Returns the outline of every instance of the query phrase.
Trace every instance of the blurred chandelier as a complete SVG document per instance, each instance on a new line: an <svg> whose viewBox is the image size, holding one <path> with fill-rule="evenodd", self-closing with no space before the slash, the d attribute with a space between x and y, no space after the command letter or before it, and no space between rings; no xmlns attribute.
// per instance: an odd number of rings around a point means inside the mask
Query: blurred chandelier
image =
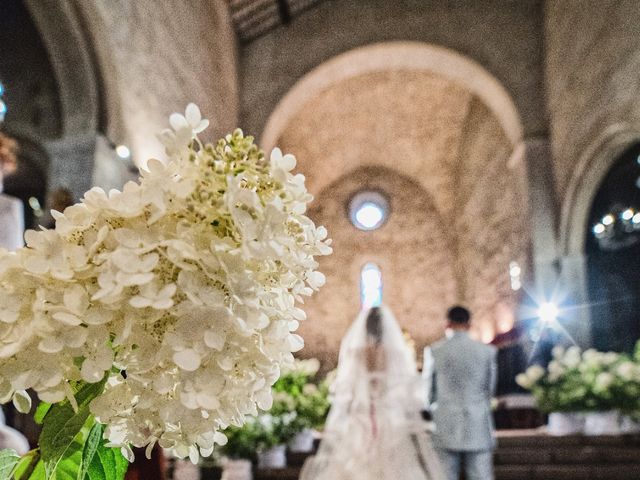
<svg viewBox="0 0 640 480"><path fill-rule="evenodd" d="M593 226L592 231L601 249L610 251L625 248L633 245L640 241L640 212L631 207L624 207L620 205L616 205L607 213Z"/></svg>

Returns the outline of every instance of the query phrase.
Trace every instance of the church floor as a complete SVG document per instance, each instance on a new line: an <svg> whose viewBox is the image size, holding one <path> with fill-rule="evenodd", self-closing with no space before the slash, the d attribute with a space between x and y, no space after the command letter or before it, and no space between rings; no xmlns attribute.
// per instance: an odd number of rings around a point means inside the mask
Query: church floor
<svg viewBox="0 0 640 480"><path fill-rule="evenodd" d="M597 437L575 436L553 437L545 434L543 430L512 430L498 432L498 447L495 454L495 464L496 480L636 480L640 478L640 436L601 436ZM297 454L289 457L290 468L274 470L258 470L255 475L255 480L297 480L301 464L306 456Z"/></svg>

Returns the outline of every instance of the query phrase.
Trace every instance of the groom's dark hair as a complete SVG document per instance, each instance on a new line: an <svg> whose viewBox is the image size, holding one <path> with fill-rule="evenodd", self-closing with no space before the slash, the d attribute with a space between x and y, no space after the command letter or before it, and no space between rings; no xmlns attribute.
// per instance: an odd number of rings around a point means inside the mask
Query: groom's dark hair
<svg viewBox="0 0 640 480"><path fill-rule="evenodd" d="M471 315L469 311L465 308L461 306L454 306L448 310L447 315L449 322L454 324L465 325L469 323Z"/></svg>

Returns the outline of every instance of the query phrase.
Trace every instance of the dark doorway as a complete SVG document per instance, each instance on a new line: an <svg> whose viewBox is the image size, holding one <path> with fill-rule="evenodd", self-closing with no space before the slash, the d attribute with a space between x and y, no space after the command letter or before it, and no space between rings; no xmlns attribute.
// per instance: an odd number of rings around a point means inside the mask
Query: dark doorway
<svg viewBox="0 0 640 480"><path fill-rule="evenodd" d="M598 350L626 351L630 353L640 336L640 144L636 144L624 152L613 166L600 186L591 206L587 235L586 248L588 271L588 288L591 305L593 343Z"/></svg>

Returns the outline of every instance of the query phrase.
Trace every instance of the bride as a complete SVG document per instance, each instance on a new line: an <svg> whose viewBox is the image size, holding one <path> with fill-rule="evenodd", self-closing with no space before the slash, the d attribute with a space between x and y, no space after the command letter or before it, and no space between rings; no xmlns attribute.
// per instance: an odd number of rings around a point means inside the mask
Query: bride
<svg viewBox="0 0 640 480"><path fill-rule="evenodd" d="M399 327L390 311L385 307L374 307L360 314L342 341L331 409L318 453L305 463L300 480L384 480L391 479L414 480L445 480L420 413L422 388L412 356Z"/></svg>

